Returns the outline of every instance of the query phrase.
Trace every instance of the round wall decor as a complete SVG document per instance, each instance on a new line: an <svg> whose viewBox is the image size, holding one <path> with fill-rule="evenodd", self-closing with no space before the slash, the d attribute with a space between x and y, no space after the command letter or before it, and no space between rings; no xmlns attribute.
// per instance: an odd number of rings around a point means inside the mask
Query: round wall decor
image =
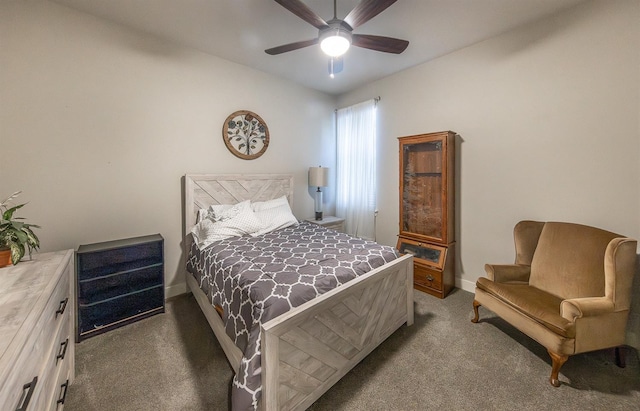
<svg viewBox="0 0 640 411"><path fill-rule="evenodd" d="M223 139L228 149L236 156L243 159L250 160L260 157L267 149L269 142L269 133L267 125L261 117L251 111L241 110L233 113L227 117L223 127Z"/></svg>

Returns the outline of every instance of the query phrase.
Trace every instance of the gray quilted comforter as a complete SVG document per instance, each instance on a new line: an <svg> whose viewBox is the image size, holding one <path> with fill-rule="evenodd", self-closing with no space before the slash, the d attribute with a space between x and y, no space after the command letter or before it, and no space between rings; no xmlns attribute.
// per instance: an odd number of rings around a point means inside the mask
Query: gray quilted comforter
<svg viewBox="0 0 640 411"><path fill-rule="evenodd" d="M244 354L238 373L233 378L231 400L233 410L257 409L261 391L260 325L295 307L300 305L354 278L395 259L399 256L394 248L359 239L307 222L302 223L256 237L235 237L216 242L203 250L199 250L193 245L187 263L187 268L199 282L201 288L210 297L210 303L223 307L226 332Z"/></svg>

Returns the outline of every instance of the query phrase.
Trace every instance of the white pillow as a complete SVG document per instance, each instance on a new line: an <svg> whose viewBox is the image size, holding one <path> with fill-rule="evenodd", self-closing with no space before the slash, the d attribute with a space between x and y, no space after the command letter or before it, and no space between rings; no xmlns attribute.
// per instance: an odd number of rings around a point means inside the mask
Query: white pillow
<svg viewBox="0 0 640 411"><path fill-rule="evenodd" d="M282 197L276 199L260 202L252 202L251 205L253 211L261 211L273 208L284 205L290 206L286 196L283 195Z"/></svg>
<svg viewBox="0 0 640 411"><path fill-rule="evenodd" d="M232 208L235 205L227 204L218 204L214 205L210 205L207 209L198 209L196 223L200 222L207 218L209 218L215 221L219 221L222 213Z"/></svg>
<svg viewBox="0 0 640 411"><path fill-rule="evenodd" d="M248 199L247 201L239 203L235 205L228 204L210 205L207 210L208 214L208 218L212 219L214 221L221 221L232 217L238 213L239 209L238 207L244 207L247 205L239 206L245 203L249 203Z"/></svg>
<svg viewBox="0 0 640 411"><path fill-rule="evenodd" d="M207 209L199 209L197 213L196 224L206 219L209 213Z"/></svg>
<svg viewBox="0 0 640 411"><path fill-rule="evenodd" d="M262 230L260 230L251 234L253 237L268 233L275 230L284 228L299 223L292 213L288 203L288 202L285 203L275 207L265 209L260 211L256 211L255 214L263 226Z"/></svg>
<svg viewBox="0 0 640 411"><path fill-rule="evenodd" d="M234 206L223 212L219 221L215 221L208 217L195 225L191 232L194 237L199 249L203 249L212 243L221 240L232 237L252 234L263 229L264 226L251 209L249 201L245 201Z"/></svg>

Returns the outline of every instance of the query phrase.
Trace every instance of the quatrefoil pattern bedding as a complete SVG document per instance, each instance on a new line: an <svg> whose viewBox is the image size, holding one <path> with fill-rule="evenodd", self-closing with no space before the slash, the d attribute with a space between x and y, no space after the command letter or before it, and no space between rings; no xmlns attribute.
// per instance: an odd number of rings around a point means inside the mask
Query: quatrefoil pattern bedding
<svg viewBox="0 0 640 411"><path fill-rule="evenodd" d="M238 373L234 376L232 391L232 409L239 410L257 408L261 390L260 325L297 306L399 257L395 248L355 238L312 223L304 222L257 237L246 236L229 238L214 243L201 251L193 244L186 267L199 282L200 286L209 297L212 304L221 306L224 311L224 321L227 333L244 354Z"/></svg>

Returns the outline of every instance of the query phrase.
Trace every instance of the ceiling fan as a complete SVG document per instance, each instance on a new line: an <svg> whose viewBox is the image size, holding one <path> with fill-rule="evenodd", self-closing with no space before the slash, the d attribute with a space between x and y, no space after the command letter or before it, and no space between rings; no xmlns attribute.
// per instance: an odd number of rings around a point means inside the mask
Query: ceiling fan
<svg viewBox="0 0 640 411"><path fill-rule="evenodd" d="M401 53L408 47L409 41L389 37L361 34L352 34L353 30L379 14L398 0L363 0L343 19L338 19L336 15L336 0L334 0L334 18L326 22L300 0L274 0L294 14L315 27L320 31L317 38L290 43L265 50L267 54L276 55L314 45L319 43L323 51L330 57L329 66L330 75L342 70L342 61L341 57L348 49L350 45L382 52L397 54Z"/></svg>

